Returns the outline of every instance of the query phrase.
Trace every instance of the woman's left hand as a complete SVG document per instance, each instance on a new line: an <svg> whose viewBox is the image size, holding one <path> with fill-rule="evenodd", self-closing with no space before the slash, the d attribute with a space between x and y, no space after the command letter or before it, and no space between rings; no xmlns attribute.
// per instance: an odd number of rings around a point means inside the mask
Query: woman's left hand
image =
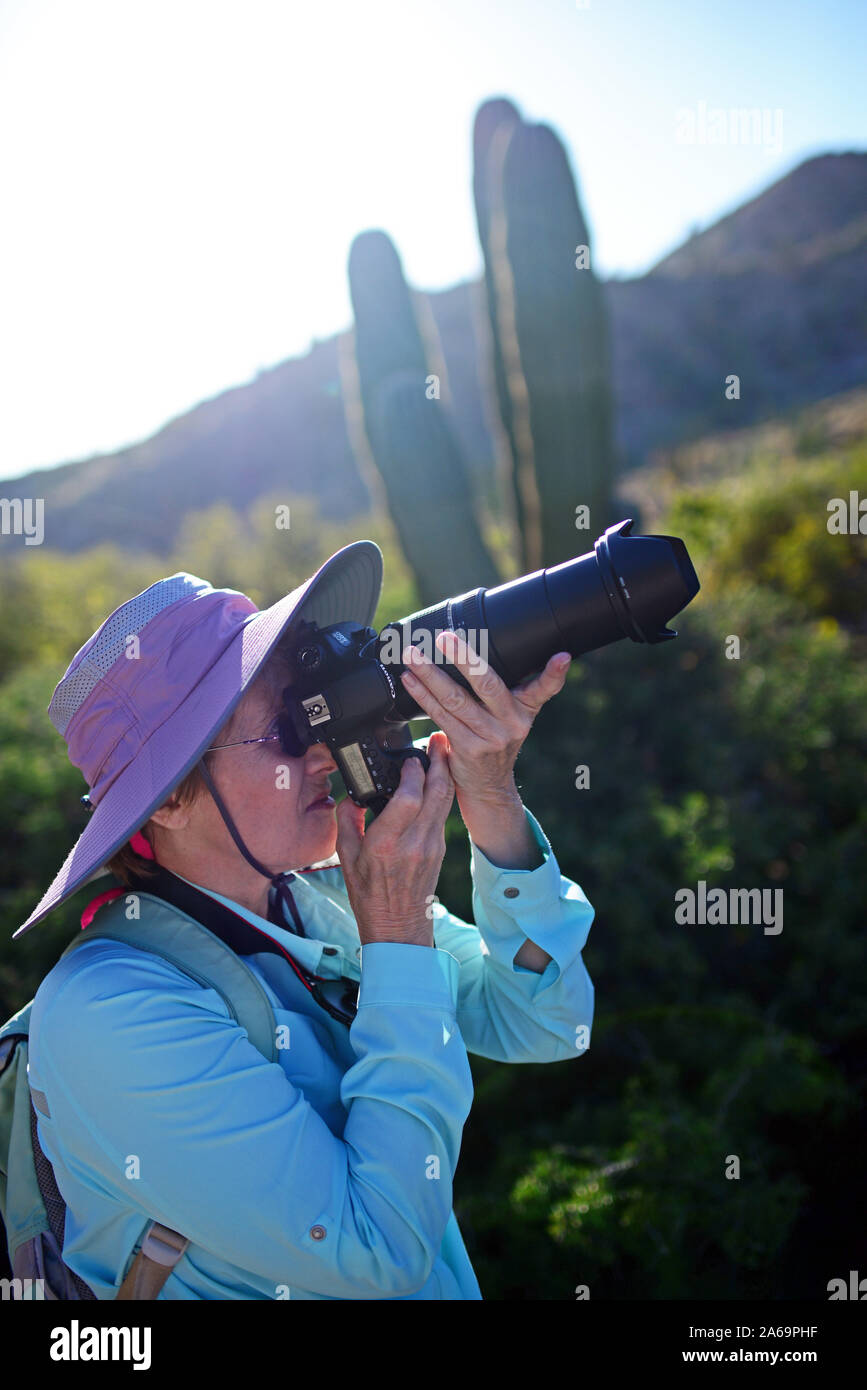
<svg viewBox="0 0 867 1390"><path fill-rule="evenodd" d="M478 701L441 668L414 647L408 647L403 654L404 665L411 666L416 678L405 672L402 678L407 692L449 738L449 767L461 808L469 804L496 804L515 799L517 792L512 774L517 756L541 707L563 688L571 659L569 653L556 653L537 677L510 690L479 654L469 648L466 641L451 631L440 632L435 643L443 658L463 674L478 697Z"/></svg>

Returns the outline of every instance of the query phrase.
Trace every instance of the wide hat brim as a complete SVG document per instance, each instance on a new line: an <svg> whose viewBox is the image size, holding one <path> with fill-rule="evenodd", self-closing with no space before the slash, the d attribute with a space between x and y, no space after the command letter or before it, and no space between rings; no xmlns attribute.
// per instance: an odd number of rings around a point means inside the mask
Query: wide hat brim
<svg viewBox="0 0 867 1390"><path fill-rule="evenodd" d="M347 545L330 557L308 580L267 609L250 613L209 672L208 679L196 685L169 718L147 739L134 759L106 791L90 814L87 825L35 910L13 934L13 940L22 936L85 883L103 873L107 862L165 801L175 786L191 771L280 641L302 620L316 621L321 627L351 620L370 627L380 598L383 574L383 555L376 543L364 539Z"/></svg>

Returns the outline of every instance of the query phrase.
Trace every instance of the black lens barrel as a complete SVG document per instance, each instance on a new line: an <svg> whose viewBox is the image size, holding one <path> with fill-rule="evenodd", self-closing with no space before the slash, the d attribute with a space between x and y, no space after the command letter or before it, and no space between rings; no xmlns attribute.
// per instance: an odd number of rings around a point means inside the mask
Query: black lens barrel
<svg viewBox="0 0 867 1390"><path fill-rule="evenodd" d="M488 662L510 688L542 668L557 650L566 650L576 657L627 637L636 642L654 644L677 636L665 624L688 604L701 587L682 539L668 536L631 536L632 518L608 528L588 553L489 589L477 589L429 607L382 629L381 643L396 626L408 635L451 628L468 632L473 647L485 656L480 632L486 632ZM469 684L457 669L443 663L445 670L463 686ZM398 704L401 711L419 708L404 693Z"/></svg>

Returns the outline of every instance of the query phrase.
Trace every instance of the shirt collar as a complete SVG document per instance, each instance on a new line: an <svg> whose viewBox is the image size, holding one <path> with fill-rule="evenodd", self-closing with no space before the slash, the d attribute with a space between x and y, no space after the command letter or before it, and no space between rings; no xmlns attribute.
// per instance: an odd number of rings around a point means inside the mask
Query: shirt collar
<svg viewBox="0 0 867 1390"><path fill-rule="evenodd" d="M228 897L177 875L181 879L222 904L268 935L310 973L337 978L343 975L360 978L360 954L354 918L351 913L325 891L326 885L317 883L315 873L309 879L303 874L295 873L290 885L307 934L304 938L297 935L283 905L285 926L281 927Z"/></svg>

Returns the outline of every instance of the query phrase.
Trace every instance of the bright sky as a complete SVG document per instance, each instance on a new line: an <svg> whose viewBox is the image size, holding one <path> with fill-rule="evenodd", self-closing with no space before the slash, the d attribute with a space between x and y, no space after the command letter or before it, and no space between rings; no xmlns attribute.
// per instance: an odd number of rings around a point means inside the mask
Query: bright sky
<svg viewBox="0 0 867 1390"><path fill-rule="evenodd" d="M706 225L814 153L865 147L864 57L867 5L845 0L539 0L117 0L0 0L0 476L117 448L150 434L168 419L351 323L345 264L353 235L380 226L393 236L411 284L426 289L445 287L482 270L471 193L471 131L475 110L487 96L509 95L527 119L551 123L567 146L591 230L596 268L603 274L639 274L698 226ZM676 136L679 111L699 112L702 101L710 108L757 107L767 112L768 140L758 145L683 144Z"/></svg>

